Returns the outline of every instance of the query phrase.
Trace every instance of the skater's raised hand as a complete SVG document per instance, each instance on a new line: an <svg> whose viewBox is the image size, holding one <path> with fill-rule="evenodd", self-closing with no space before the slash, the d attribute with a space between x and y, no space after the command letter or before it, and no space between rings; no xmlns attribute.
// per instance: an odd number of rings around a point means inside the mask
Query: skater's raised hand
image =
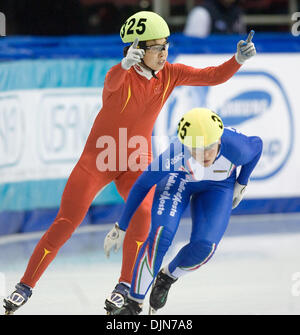
<svg viewBox="0 0 300 335"><path fill-rule="evenodd" d="M242 185L237 182L236 182L234 187L233 200L232 209L236 208L238 206L242 199L244 195L245 190L247 185Z"/></svg>
<svg viewBox="0 0 300 335"><path fill-rule="evenodd" d="M144 56L145 55L145 51L143 49L139 49L138 46L139 40L140 39L136 38L133 43L128 50L127 53L126 57L123 58L121 64L121 65L123 68L123 69L127 70L132 66L137 64L140 63Z"/></svg>
<svg viewBox="0 0 300 335"><path fill-rule="evenodd" d="M120 248L122 245L126 232L119 228L119 226L117 222L114 227L111 230L106 236L104 242L104 251L107 257L108 258L109 258L111 249L114 248L114 251L117 252Z"/></svg>
<svg viewBox="0 0 300 335"><path fill-rule="evenodd" d="M256 51L254 43L253 44L252 39L254 35L254 30L251 30L248 36L246 41L242 40L238 42L237 47L237 51L235 55L236 61L240 64L242 64L247 60L252 57L256 54Z"/></svg>

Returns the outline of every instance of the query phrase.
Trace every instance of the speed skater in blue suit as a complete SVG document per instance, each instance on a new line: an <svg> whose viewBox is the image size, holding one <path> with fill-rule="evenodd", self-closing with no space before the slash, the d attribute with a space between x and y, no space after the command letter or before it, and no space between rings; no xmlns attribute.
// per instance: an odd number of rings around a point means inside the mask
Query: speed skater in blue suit
<svg viewBox="0 0 300 335"><path fill-rule="evenodd" d="M163 153L154 160L137 180L131 190L124 210L119 221L115 226L115 230L107 235L104 242L104 248L107 255L113 246L120 246L131 217L152 187L156 185L152 208L151 225L148 237L137 255L130 290L125 304L114 311L114 315L135 315L141 312L144 299L155 278L150 297L150 310L155 311L165 305L170 287L180 277L196 270L210 260L225 232L228 225L232 209L236 207L242 199L251 174L258 162L262 152L262 140L256 136L246 136L231 128L224 127L222 120L216 113L206 108L195 108L184 114L178 125L177 137ZM177 254L169 264L160 270L164 257L172 243L183 213L190 202L192 229L189 241ZM237 167L241 168L237 174Z"/></svg>

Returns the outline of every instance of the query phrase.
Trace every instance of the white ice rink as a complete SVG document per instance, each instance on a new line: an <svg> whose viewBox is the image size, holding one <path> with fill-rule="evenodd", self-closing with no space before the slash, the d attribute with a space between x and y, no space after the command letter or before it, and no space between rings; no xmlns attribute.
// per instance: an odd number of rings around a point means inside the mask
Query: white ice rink
<svg viewBox="0 0 300 335"><path fill-rule="evenodd" d="M232 217L230 225L213 258L205 265L197 271L180 279L171 289L167 304L159 313L171 315L233 315L269 315L300 314L300 216L295 214L287 215L268 215L264 216ZM30 300L15 314L46 315L60 314L67 315L100 315L105 314L103 307L106 296L114 287L119 276L121 260L121 253L113 254L108 261L103 254L103 239L111 225L90 225L78 229L69 241L65 244L39 281ZM27 234L29 233L0 237L0 289L1 307L3 297L10 293L22 275L35 245L42 233ZM186 219L181 223L174 242L164 261L165 264L189 238L190 222ZM148 296L147 296L142 314L146 314L148 307Z"/></svg>

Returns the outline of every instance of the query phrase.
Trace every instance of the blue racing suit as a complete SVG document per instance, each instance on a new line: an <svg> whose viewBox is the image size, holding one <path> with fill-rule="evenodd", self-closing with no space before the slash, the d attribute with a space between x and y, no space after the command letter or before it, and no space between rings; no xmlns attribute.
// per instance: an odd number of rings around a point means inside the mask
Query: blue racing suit
<svg viewBox="0 0 300 335"><path fill-rule="evenodd" d="M204 167L193 158L189 150L177 139L170 144L169 148L153 161L137 180L131 190L124 210L119 221L119 226L122 230L126 230L132 216L151 188L156 185L155 193L152 207L151 226L148 237L137 255L130 291L130 296L138 300L142 301L158 272L167 251L172 242L178 227L183 212L190 201L192 224L192 229L189 243L184 246L167 266L167 273L176 278L197 269L211 258L227 227L231 213L234 186L236 181L240 184L247 185L250 175L258 162L262 152L262 141L259 137L253 136L249 137L237 132L231 128L225 128L222 136L218 154L213 164L208 167ZM238 177L236 170L237 166L241 168Z"/></svg>

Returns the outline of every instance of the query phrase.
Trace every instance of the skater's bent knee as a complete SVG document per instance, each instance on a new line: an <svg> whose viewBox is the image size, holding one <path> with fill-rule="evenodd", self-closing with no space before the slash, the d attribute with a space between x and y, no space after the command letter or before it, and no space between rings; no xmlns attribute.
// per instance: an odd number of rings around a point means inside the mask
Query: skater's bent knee
<svg viewBox="0 0 300 335"><path fill-rule="evenodd" d="M191 245L191 256L195 258L198 258L203 259L203 257L211 257L215 251L216 247L216 244L212 242L205 240L196 240L198 241L191 242L190 247Z"/></svg>

